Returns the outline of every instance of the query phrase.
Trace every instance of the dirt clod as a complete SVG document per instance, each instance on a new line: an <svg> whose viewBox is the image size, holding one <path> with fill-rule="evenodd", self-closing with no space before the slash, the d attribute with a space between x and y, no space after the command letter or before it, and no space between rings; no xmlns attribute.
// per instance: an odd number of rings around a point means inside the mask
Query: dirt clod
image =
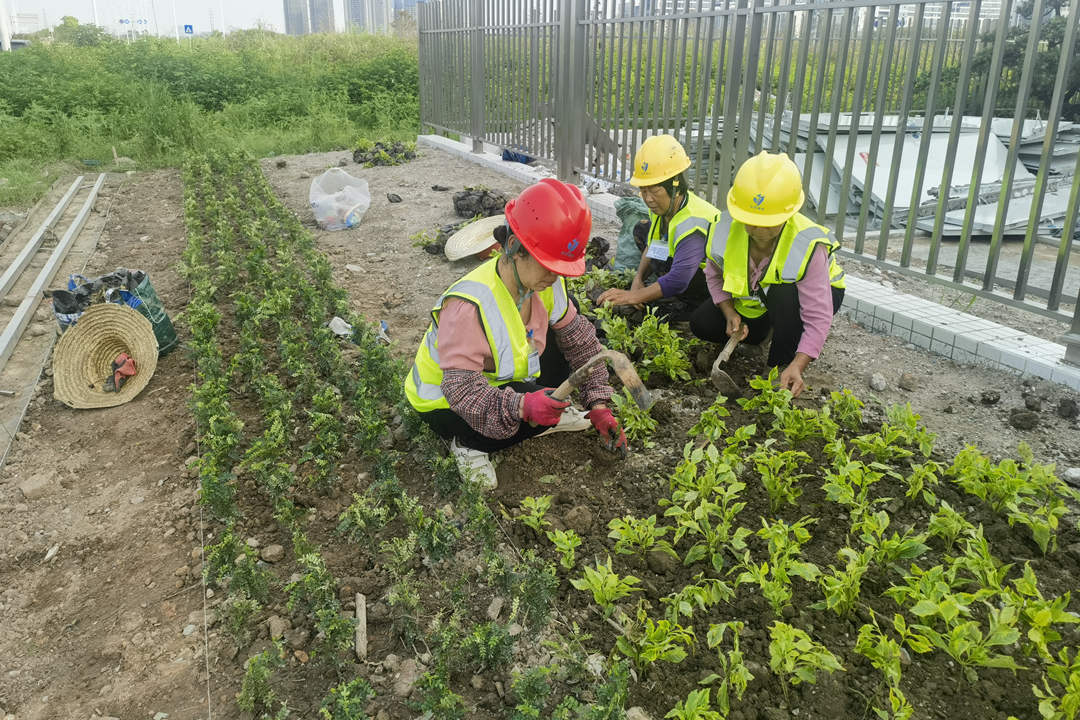
<svg viewBox="0 0 1080 720"><path fill-rule="evenodd" d="M483 217L495 216L503 212L506 204L510 198L504 193L481 187L467 187L465 190L455 193L453 199L455 213L460 217L470 218L479 215Z"/></svg>
<svg viewBox="0 0 1080 720"><path fill-rule="evenodd" d="M1038 413L1027 409L1014 408L1010 411L1009 422L1013 427L1022 430L1031 430L1038 426L1039 420Z"/></svg>
<svg viewBox="0 0 1080 720"><path fill-rule="evenodd" d="M386 197L387 197L388 202L393 203L398 203L402 202L402 198L398 195L394 193L387 193Z"/></svg>
<svg viewBox="0 0 1080 720"><path fill-rule="evenodd" d="M873 391L881 392L887 389L888 385L884 376L880 373L874 372L869 379L869 386Z"/></svg>
<svg viewBox="0 0 1080 720"><path fill-rule="evenodd" d="M1001 398L1000 392L996 390L984 390L980 395L980 402L985 405L993 405L999 402Z"/></svg>
<svg viewBox="0 0 1080 720"><path fill-rule="evenodd" d="M1080 412L1080 408L1075 400L1068 398L1062 398L1059 402L1056 408L1056 414L1060 417L1066 419L1071 419L1076 417Z"/></svg>
<svg viewBox="0 0 1080 720"><path fill-rule="evenodd" d="M914 375L910 373L904 373L899 377L898 385L901 389L909 392L914 391L918 388L919 382L918 378Z"/></svg>

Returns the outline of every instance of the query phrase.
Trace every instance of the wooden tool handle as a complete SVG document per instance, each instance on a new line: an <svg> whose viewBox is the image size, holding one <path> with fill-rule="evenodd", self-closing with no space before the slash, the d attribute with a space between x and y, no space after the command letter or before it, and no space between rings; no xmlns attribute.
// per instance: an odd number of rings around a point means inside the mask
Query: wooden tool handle
<svg viewBox="0 0 1080 720"><path fill-rule="evenodd" d="M717 363L725 362L729 360L734 350L740 341L740 338L733 336L728 339L726 344L717 357Z"/></svg>

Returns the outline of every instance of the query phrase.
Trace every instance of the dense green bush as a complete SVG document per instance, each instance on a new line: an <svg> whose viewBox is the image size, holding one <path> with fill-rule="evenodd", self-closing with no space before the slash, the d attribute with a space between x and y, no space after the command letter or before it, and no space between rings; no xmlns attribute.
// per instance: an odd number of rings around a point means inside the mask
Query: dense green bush
<svg viewBox="0 0 1080 720"><path fill-rule="evenodd" d="M419 120L417 48L414 41L363 35L319 35L291 37L253 30L181 43L152 37L129 44L106 39L96 44L39 43L17 53L0 54L0 179L0 206L32 200L51 184L51 171L112 162L112 148L144 168L177 165L192 150L240 148L258 156L347 148L360 136L394 137L415 134Z"/></svg>

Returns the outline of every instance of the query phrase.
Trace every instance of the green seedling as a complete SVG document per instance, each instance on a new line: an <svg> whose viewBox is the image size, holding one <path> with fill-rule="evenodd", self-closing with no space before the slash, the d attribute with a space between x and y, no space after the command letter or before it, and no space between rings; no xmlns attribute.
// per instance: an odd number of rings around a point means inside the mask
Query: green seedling
<svg viewBox="0 0 1080 720"><path fill-rule="evenodd" d="M937 510L931 518L928 527L928 536L933 537L939 537L944 541L946 551L951 549L958 537L962 534L973 531L974 527L966 517L952 508L946 501L941 500Z"/></svg>
<svg viewBox="0 0 1080 720"><path fill-rule="evenodd" d="M325 720L366 720L367 716L365 710L371 699L375 697L375 692L368 682L359 677L352 680L333 687L323 701L319 709L319 717Z"/></svg>
<svg viewBox="0 0 1080 720"><path fill-rule="evenodd" d="M824 646L814 641L803 631L776 620L770 628L770 668L784 682L785 694L787 684L796 686L804 682L815 685L819 673L823 672L830 673L845 670L836 657Z"/></svg>
<svg viewBox="0 0 1080 720"><path fill-rule="evenodd" d="M823 573L818 580L825 598L824 600L811 606L815 609L824 609L832 611L841 616L848 616L857 603L861 589L861 581L868 570L873 553L871 549L866 549L860 553L846 546L838 551L838 557L846 563L843 571L830 566L830 573Z"/></svg>
<svg viewBox="0 0 1080 720"><path fill-rule="evenodd" d="M658 421L652 418L648 410L638 407L637 403L633 400L628 390L624 388L621 394L616 394L611 398L616 406L621 424L628 438L635 442L640 442L643 447L650 448L654 446L653 442L648 439L659 427Z"/></svg>
<svg viewBox="0 0 1080 720"><path fill-rule="evenodd" d="M582 543L581 539L573 529L563 530L547 531L546 536L553 543L560 554L560 563L565 569L569 570L573 569L575 562L575 551Z"/></svg>
<svg viewBox="0 0 1080 720"><path fill-rule="evenodd" d="M633 663L641 675L646 675L653 664L660 661L676 664L681 663L687 655L685 648L693 646L695 640L693 629L682 626L667 619L656 621L649 617L644 607L639 606L637 613L637 622L624 627L624 634L617 638L616 645L617 650Z"/></svg>
<svg viewBox="0 0 1080 720"><path fill-rule="evenodd" d="M739 643L739 635L743 632L744 623L736 621L711 624L707 635L707 643L710 649L716 649L723 674L711 674L698 683L708 685L718 683L716 698L721 713L725 718L730 712L732 691L738 700L742 699L749 683L754 677L745 664ZM728 629L731 631L732 649L726 652L721 647Z"/></svg>
<svg viewBox="0 0 1080 720"><path fill-rule="evenodd" d="M659 551L678 558L670 543L662 538L672 529L667 526L656 527L657 517L653 515L647 518L635 518L631 516L613 519L608 523L609 532L608 537L616 540L614 548L617 554L636 554L644 560L650 551Z"/></svg>
<svg viewBox="0 0 1080 720"><path fill-rule="evenodd" d="M667 609L665 615L670 621L677 622L683 617L692 617L696 610L705 612L722 602L730 602L735 596L734 590L719 578L705 578L703 573L698 573L695 577L693 583L661 599L661 603L665 605Z"/></svg>
<svg viewBox="0 0 1080 720"><path fill-rule="evenodd" d="M523 523L538 533L543 533L545 527L551 524L544 518L550 507L554 496L550 495L535 497L525 497L521 503L522 514L518 517Z"/></svg>
<svg viewBox="0 0 1080 720"><path fill-rule="evenodd" d="M770 449L770 439L757 448L750 458L754 465L769 495L771 508L774 513L779 511L784 503L795 505L802 492L798 482L809 475L796 472L801 464L809 462L811 458L804 452L792 450L777 452Z"/></svg>
<svg viewBox="0 0 1080 720"><path fill-rule="evenodd" d="M724 720L724 714L711 709L710 698L710 690L706 688L698 690L691 690L685 700L679 701L674 708L663 717L675 720Z"/></svg>
<svg viewBox="0 0 1080 720"><path fill-rule="evenodd" d="M611 616L616 601L628 596L633 592L639 592L640 588L633 587L641 582L638 578L629 575L621 577L613 571L610 556L603 565L597 561L594 567L584 567L584 577L571 580L572 585L579 590L591 592L594 600L603 610L605 616Z"/></svg>
<svg viewBox="0 0 1080 720"><path fill-rule="evenodd" d="M830 416L841 426L847 430L857 432L862 426L862 409L865 405L849 390L845 388L840 391L831 391L827 407L830 411Z"/></svg>

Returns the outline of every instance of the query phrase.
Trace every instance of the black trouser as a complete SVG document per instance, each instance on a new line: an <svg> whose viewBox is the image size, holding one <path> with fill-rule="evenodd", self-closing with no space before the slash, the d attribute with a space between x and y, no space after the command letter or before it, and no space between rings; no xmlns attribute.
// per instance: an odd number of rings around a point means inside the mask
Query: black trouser
<svg viewBox="0 0 1080 720"><path fill-rule="evenodd" d="M548 429L543 426L533 426L523 420L519 425L518 431L513 436L502 439L490 438L474 430L460 415L448 408L419 413L420 418L424 421L439 435L447 440L457 439L459 445L490 453L513 446ZM533 392L537 390L556 387L568 378L570 371L570 366L557 344L554 332L549 326L545 350L540 356L540 374L536 382L511 382L506 385L521 393Z"/></svg>
<svg viewBox="0 0 1080 720"><path fill-rule="evenodd" d="M768 291L765 297L766 313L756 318L743 318L749 332L744 342L748 344L757 345L764 341L771 327L773 335L768 357L769 367L786 365L794 358L804 330L797 287L794 283L768 285ZM714 304L710 298L696 309L690 319L690 328L694 335L703 340L719 343L726 343L728 339L726 318L720 308ZM845 290L832 287L833 315L841 308Z"/></svg>

